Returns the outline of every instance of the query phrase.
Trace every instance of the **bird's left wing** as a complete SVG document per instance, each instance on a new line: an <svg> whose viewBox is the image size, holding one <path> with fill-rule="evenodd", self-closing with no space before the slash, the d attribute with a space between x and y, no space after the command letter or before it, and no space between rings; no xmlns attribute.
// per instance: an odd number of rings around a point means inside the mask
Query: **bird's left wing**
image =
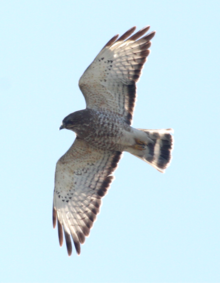
<svg viewBox="0 0 220 283"><path fill-rule="evenodd" d="M120 115L129 124L131 124L134 108L136 96L136 83L140 76L144 63L145 63L150 52L149 49L151 45L150 40L155 36L155 31L145 35L150 27L148 26L137 32L132 35L136 27L131 28L118 39L118 35L115 36L107 43L81 77L79 82L79 86L85 98L87 107L96 110L102 109L114 112Z"/></svg>
<svg viewBox="0 0 220 283"><path fill-rule="evenodd" d="M72 252L71 236L77 252L80 255L80 244L84 243L85 237L89 235L92 226L101 205L101 199L105 194L113 179L112 173L115 169L120 158L122 152L106 151L92 148L88 143L78 138L77 137L73 144L67 152L59 160L56 166L54 195L53 206L53 225L55 229L57 221L58 227L59 242L61 246L63 242L63 229L68 253L70 256Z"/></svg>

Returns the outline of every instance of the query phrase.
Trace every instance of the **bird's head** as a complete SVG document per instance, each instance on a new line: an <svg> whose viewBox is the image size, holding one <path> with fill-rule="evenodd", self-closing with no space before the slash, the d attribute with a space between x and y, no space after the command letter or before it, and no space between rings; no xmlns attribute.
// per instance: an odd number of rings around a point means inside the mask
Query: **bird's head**
<svg viewBox="0 0 220 283"><path fill-rule="evenodd" d="M60 129L65 129L74 130L74 126L76 122L75 120L74 113L73 113L71 114L70 114L63 119L62 124L59 129L62 130Z"/></svg>
<svg viewBox="0 0 220 283"><path fill-rule="evenodd" d="M63 119L62 124L60 127L60 131L62 129L68 129L73 131L78 135L80 136L85 134L89 129L90 121L92 116L91 115L90 110L86 109L84 110L77 111L75 112L70 114Z"/></svg>

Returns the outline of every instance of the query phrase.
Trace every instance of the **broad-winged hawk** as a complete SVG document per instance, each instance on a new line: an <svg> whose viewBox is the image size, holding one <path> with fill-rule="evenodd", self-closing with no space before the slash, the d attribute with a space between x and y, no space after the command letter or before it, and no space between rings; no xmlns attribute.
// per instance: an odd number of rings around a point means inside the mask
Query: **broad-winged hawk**
<svg viewBox="0 0 220 283"><path fill-rule="evenodd" d="M58 227L59 242L62 246L64 233L68 254L71 255L72 251L71 236L77 252L80 255L80 244L84 244L85 238L89 234L100 208L102 198L106 193L113 179L112 173L115 169L123 151L127 151L153 166L162 173L170 163L173 140L171 134L172 129L154 130L136 129L130 126L134 109L136 94L136 83L140 76L142 68L150 52L151 40L156 32L147 33L149 26L133 34L136 27L130 29L120 37L116 35L107 43L81 77L79 82L79 86L86 100L86 109L72 113L63 120L60 130L65 128L76 132L76 138L72 146L58 161L56 166L53 208L53 226L55 227L57 221Z"/></svg>

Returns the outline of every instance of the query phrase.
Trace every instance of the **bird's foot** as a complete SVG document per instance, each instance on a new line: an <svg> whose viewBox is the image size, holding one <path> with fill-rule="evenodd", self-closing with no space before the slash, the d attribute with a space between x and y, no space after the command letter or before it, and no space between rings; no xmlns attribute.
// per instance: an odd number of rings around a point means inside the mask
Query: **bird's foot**
<svg viewBox="0 0 220 283"><path fill-rule="evenodd" d="M138 139L135 139L136 144L133 146L135 149L140 150L144 150L146 148L146 144Z"/></svg>

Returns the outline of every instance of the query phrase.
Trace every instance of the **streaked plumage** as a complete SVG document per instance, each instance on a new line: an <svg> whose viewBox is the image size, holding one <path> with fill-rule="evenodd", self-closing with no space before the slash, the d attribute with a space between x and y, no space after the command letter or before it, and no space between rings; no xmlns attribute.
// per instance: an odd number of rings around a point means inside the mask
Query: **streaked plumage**
<svg viewBox="0 0 220 283"><path fill-rule="evenodd" d="M149 26L132 35L135 30L135 26L120 37L116 35L107 43L81 77L79 82L79 86L86 100L86 109L72 113L65 118L61 127L74 131L77 136L72 146L59 160L56 167L53 209L53 227L58 223L58 231L60 246L63 242L63 229L69 256L72 252L71 236L78 254L80 254L80 246L88 235L101 205L101 199L105 194L113 179L112 173L115 169L123 151L129 152L147 162L161 172L165 170L171 159L172 142L171 129L163 130L155 130L135 129L130 126L132 119L136 94L136 83L140 76L143 65L150 52L149 48L155 32L144 35L149 30Z"/></svg>

